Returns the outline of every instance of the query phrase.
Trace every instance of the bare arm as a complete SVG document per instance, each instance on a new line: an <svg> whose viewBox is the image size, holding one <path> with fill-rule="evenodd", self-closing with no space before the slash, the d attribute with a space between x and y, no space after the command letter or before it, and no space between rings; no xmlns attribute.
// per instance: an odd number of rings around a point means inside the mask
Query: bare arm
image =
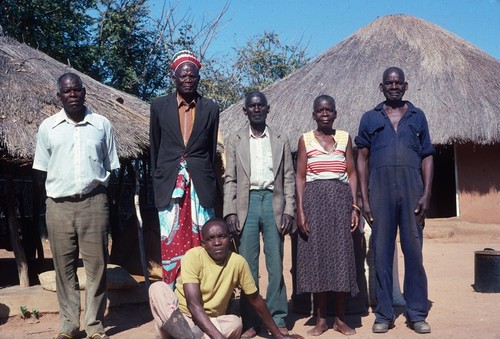
<svg viewBox="0 0 500 339"><path fill-rule="evenodd" d="M307 222L307 218L304 211L303 204L303 199L306 182L306 176L307 158L304 140L302 135L298 141L297 164L297 169L295 185L296 193L297 217L297 224L299 231L307 236L309 235L309 228Z"/></svg>
<svg viewBox="0 0 500 339"><path fill-rule="evenodd" d="M193 322L208 336L213 339L226 339L223 335L214 325L205 311L201 302L201 298L200 285L195 283L184 283L183 287L186 298L188 308L192 316Z"/></svg>
<svg viewBox="0 0 500 339"><path fill-rule="evenodd" d="M358 182L356 170L354 162L351 137L349 137L347 146L346 151L346 158L347 172L349 181L349 185L351 190L353 205L357 205L357 192ZM351 214L351 233L359 226L359 211L353 207Z"/></svg>
<svg viewBox="0 0 500 339"><path fill-rule="evenodd" d="M415 213L418 217L419 223L423 225L430 203L432 185L434 170L433 160L433 156L429 155L423 159L421 164L422 176L424 187L424 191L422 196L419 200L415 209Z"/></svg>
<svg viewBox="0 0 500 339"><path fill-rule="evenodd" d="M373 219L371 212L371 208L368 196L368 186L369 170L368 166L370 153L368 148L358 148L357 165L357 171L359 187L361 192L362 198L362 205L363 214L367 223L371 226Z"/></svg>

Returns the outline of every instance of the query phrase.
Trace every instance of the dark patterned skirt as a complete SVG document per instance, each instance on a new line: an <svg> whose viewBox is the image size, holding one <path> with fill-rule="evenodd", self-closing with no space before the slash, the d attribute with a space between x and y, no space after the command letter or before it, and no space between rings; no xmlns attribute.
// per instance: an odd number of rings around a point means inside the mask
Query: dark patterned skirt
<svg viewBox="0 0 500 339"><path fill-rule="evenodd" d="M304 211L309 225L310 233L308 239L300 233L297 244L297 268L296 272L297 292L302 293L309 292L313 293L330 291L339 292L350 292L352 296L358 293L353 242L350 230L352 206L352 196L349 185L336 180L319 180L306 183L304 195Z"/></svg>

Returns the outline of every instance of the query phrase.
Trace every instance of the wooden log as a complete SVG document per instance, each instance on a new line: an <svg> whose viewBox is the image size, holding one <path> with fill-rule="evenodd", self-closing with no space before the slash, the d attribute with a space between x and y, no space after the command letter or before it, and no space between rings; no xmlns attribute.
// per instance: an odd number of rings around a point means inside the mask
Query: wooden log
<svg viewBox="0 0 500 339"><path fill-rule="evenodd" d="M35 238L34 238L36 253L36 257L40 260L44 259L44 255L43 246L41 240L39 228L40 226L40 202L41 192L39 180L39 176L33 169L32 174L33 201L32 210L32 215L33 225L35 232Z"/></svg>
<svg viewBox="0 0 500 339"><path fill-rule="evenodd" d="M135 187L134 202L137 221L138 240L140 252L141 262L142 267L145 280L146 288L148 291L150 285L148 265L147 263L145 250L144 245L143 228L143 224L142 217L140 209L140 172L138 167L139 161L137 158L134 162L134 171Z"/></svg>
<svg viewBox="0 0 500 339"><path fill-rule="evenodd" d="M8 222L10 233L10 239L14 254L17 266L20 285L21 288L29 287L28 265L26 255L23 246L22 247L19 231L20 225L17 218L16 203L15 187L11 166L6 166L4 174L5 176L6 188L7 202Z"/></svg>
<svg viewBox="0 0 500 339"><path fill-rule="evenodd" d="M111 193L112 194L111 213L111 233L113 242L118 238L119 234L122 230L122 226L120 223L120 206L122 202L123 197L123 193L124 179L126 167L126 163L128 163L128 160L120 161L120 167L118 179L118 185L116 191Z"/></svg>

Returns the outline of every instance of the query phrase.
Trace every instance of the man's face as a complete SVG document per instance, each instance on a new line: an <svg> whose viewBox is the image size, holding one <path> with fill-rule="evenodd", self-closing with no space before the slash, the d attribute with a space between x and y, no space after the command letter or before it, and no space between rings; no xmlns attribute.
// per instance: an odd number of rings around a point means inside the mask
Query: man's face
<svg viewBox="0 0 500 339"><path fill-rule="evenodd" d="M202 245L205 249L209 255L216 263L220 264L224 263L229 251L230 236L228 230L226 226L218 222L216 222L205 225L202 234L203 236Z"/></svg>
<svg viewBox="0 0 500 339"><path fill-rule="evenodd" d="M85 88L82 87L78 80L72 77L67 77L63 79L61 88L57 95L61 102L65 111L70 114L75 113L79 113L85 109L84 102L85 104L85 97L86 93Z"/></svg>
<svg viewBox="0 0 500 339"><path fill-rule="evenodd" d="M255 125L261 125L266 123L267 116L269 112L270 107L267 103L266 98L262 95L254 95L245 101L245 105L243 109L245 114L248 118L250 124Z"/></svg>
<svg viewBox="0 0 500 339"><path fill-rule="evenodd" d="M179 66L175 72L173 79L177 90L180 95L186 94L190 95L196 93L197 89L200 78L199 73L199 69L193 63L189 62L185 62Z"/></svg>
<svg viewBox="0 0 500 339"><path fill-rule="evenodd" d="M386 75L383 79L383 83L379 85L380 90L384 95L388 101L401 101L407 89L407 83L406 83L403 75L396 72L391 72Z"/></svg>

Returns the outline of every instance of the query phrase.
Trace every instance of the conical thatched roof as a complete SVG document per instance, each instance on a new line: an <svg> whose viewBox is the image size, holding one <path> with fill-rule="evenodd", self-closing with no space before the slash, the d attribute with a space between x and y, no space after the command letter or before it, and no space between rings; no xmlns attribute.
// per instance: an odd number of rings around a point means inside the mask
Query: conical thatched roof
<svg viewBox="0 0 500 339"><path fill-rule="evenodd" d="M36 142L36 135L38 127L43 120L59 111L62 107L56 96L57 89L56 82L60 75L67 72L74 72L80 76L87 90L86 102L92 111L106 116L111 122L115 129L118 154L120 158L136 158L149 148L149 105L135 97L104 85L81 73L55 60L43 53L6 37L0 37L0 159L12 162L29 162L33 160Z"/></svg>
<svg viewBox="0 0 500 339"><path fill-rule="evenodd" d="M298 137L302 133L315 127L311 117L313 99L320 94L331 94L337 101L338 118L334 125L338 128L348 130L352 137L356 135L361 115L385 99L378 88L384 70L392 65L404 69L409 86L405 98L424 110L428 118L433 144L448 144L454 141L470 141L480 144L500 142L500 62L464 40L438 26L414 17L405 15L390 15L375 20L288 77L264 90L271 106L271 112L268 118L269 124L282 127L290 136L292 149L296 149ZM243 100L221 113L221 128L225 135L243 125L247 120L242 111Z"/></svg>

